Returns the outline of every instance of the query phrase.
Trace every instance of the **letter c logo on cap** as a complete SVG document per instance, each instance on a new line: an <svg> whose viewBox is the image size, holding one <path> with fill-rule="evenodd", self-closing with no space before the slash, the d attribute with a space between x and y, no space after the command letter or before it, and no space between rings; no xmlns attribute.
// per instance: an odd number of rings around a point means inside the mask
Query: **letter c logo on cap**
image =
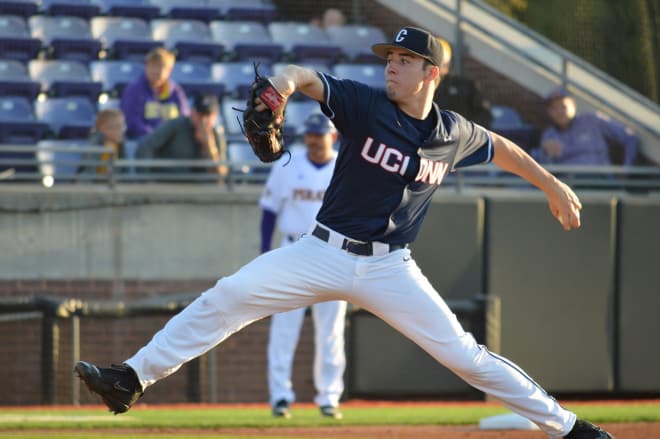
<svg viewBox="0 0 660 439"><path fill-rule="evenodd" d="M395 42L400 43L398 42L402 42L407 34L407 29L403 29L399 31L395 38Z"/></svg>

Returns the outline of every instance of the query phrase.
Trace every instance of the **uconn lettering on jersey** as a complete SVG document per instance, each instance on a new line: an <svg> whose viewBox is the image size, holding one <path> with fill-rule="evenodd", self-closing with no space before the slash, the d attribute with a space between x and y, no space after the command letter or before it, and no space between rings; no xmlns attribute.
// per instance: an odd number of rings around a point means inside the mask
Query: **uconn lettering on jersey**
<svg viewBox="0 0 660 439"><path fill-rule="evenodd" d="M361 157L366 161L377 165L388 172L404 175L410 162L410 156L405 155L398 150L381 143L375 148L373 147L374 139L368 136L361 151ZM441 161L434 161L420 156L420 168L414 180L433 185L440 185L448 168L448 163Z"/></svg>

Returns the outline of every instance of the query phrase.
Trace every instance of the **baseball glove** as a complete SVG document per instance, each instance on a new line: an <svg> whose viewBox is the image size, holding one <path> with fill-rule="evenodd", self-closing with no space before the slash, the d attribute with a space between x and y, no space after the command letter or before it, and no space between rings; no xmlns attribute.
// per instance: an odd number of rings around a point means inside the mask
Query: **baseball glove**
<svg viewBox="0 0 660 439"><path fill-rule="evenodd" d="M284 152L282 133L284 118L284 105L285 99L275 88L269 79L259 75L257 65L255 65L255 79L251 87L246 108L243 114L243 124L245 134L256 156L263 162L272 162L280 158ZM264 111L255 110L255 98L259 98L267 107Z"/></svg>

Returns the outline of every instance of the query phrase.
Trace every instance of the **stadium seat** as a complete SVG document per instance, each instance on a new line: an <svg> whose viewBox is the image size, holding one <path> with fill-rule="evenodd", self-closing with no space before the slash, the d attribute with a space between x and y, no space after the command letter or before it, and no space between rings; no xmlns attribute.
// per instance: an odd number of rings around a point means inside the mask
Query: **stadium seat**
<svg viewBox="0 0 660 439"><path fill-rule="evenodd" d="M139 63L135 61L115 60L102 61L98 60L89 64L90 73L93 81L102 83L102 91L114 97L120 96L126 85L141 75L144 70L144 63Z"/></svg>
<svg viewBox="0 0 660 439"><path fill-rule="evenodd" d="M304 130L304 123L311 113L321 113L319 103L308 98L301 100L293 100L288 102L286 107L285 120L284 126L293 131L286 133L289 138L289 143L292 143L293 137L303 134Z"/></svg>
<svg viewBox="0 0 660 439"><path fill-rule="evenodd" d="M169 19L156 19L151 21L152 36L156 40L164 42L165 47L175 52L178 60L203 62L210 63L220 60L224 53L224 46L220 43L214 40L208 25L204 22L199 20Z"/></svg>
<svg viewBox="0 0 660 439"><path fill-rule="evenodd" d="M266 166L259 166L258 160L249 144L244 139L233 141L227 143L227 155L231 165L230 173L233 181L238 182L263 181L266 179L270 168Z"/></svg>
<svg viewBox="0 0 660 439"><path fill-rule="evenodd" d="M152 38L151 29L148 23L143 19L132 17L93 17L90 21L91 32L93 37L101 41L104 49L108 52L110 58L143 62L146 54L152 49L163 45Z"/></svg>
<svg viewBox="0 0 660 439"><path fill-rule="evenodd" d="M37 15L29 18L29 24L32 37L42 40L42 44L47 48L48 57L57 59L87 62L97 58L101 47L100 41L93 38L89 29L89 22L81 17L67 16L51 16Z"/></svg>
<svg viewBox="0 0 660 439"><path fill-rule="evenodd" d="M335 76L342 79L352 79L366 84L376 88L384 88L385 84L385 69L384 65L339 63L334 65L333 70Z"/></svg>
<svg viewBox="0 0 660 439"><path fill-rule="evenodd" d="M223 119L225 122L225 127L227 139L228 142L235 141L244 141L245 137L241 127L243 114L241 110L245 109L246 105L246 99L226 98L221 103L221 110Z"/></svg>
<svg viewBox="0 0 660 439"><path fill-rule="evenodd" d="M150 3L149 0L93 0L95 4L98 4L101 9L101 13L104 15L120 17L131 17L138 18L149 21L159 16L160 12L160 8L157 6Z"/></svg>
<svg viewBox="0 0 660 439"><path fill-rule="evenodd" d="M493 105L490 110L493 117L491 126L491 130L510 139L527 151L538 146L540 135L539 129L532 125L526 123L515 109L511 107L502 105Z"/></svg>
<svg viewBox="0 0 660 439"><path fill-rule="evenodd" d="M259 22L253 21L238 21L234 22L224 21L212 21L209 25L213 39L219 43L223 44L230 58L235 61L250 61L274 63L280 60L283 52L283 47L279 44L273 43L269 34L265 26Z"/></svg>
<svg viewBox="0 0 660 439"><path fill-rule="evenodd" d="M370 49L373 44L380 43L388 40L383 31L377 27L364 25L342 25L340 26L332 26L326 29L326 33L331 41L341 47L342 51L350 62L355 63L378 63L380 60Z"/></svg>
<svg viewBox="0 0 660 439"><path fill-rule="evenodd" d="M212 80L220 83L224 85L225 91L230 97L235 98L243 99L247 98L249 89L254 79L254 65L250 62L230 62L226 63L214 63L211 67L211 74ZM261 64L259 67L260 74L264 76L270 76L273 74L272 69L268 64Z"/></svg>
<svg viewBox="0 0 660 439"><path fill-rule="evenodd" d="M57 15L76 16L89 19L100 14L100 7L91 0L41 0L41 10L47 14L53 16Z"/></svg>
<svg viewBox="0 0 660 439"><path fill-rule="evenodd" d="M0 96L14 96L23 97L31 101L35 99L40 91L41 87L41 83L30 80L27 70L24 64L15 60L0 60Z"/></svg>
<svg viewBox="0 0 660 439"><path fill-rule="evenodd" d="M177 19L188 19L201 20L207 22L221 18L222 13L219 7L213 4L209 4L207 0L151 0L151 4L159 6L161 15Z"/></svg>
<svg viewBox="0 0 660 439"><path fill-rule="evenodd" d="M225 90L224 85L213 81L209 66L203 63L183 61L177 61L175 64L171 74L171 78L182 86L184 90L189 97L193 97L199 94L213 94L222 100Z"/></svg>
<svg viewBox="0 0 660 439"><path fill-rule="evenodd" d="M0 0L0 15L16 15L22 17L26 19L31 16L37 14L39 7L39 2L36 0L7 0L9 1Z"/></svg>
<svg viewBox="0 0 660 439"><path fill-rule="evenodd" d="M35 121L31 103L25 97L12 97L0 96L0 144L23 144L27 145L34 144L48 134L48 126L43 123ZM36 172L36 165L32 164L14 164L19 160L33 161L35 158L34 152L4 151L0 153L0 172L4 171L10 168L17 172Z"/></svg>
<svg viewBox="0 0 660 439"><path fill-rule="evenodd" d="M102 87L102 83L92 81L87 65L76 61L44 60L31 60L28 65L30 76L33 80L41 82L41 91L51 96L80 96L85 97L94 103L101 92Z"/></svg>
<svg viewBox="0 0 660 439"><path fill-rule="evenodd" d="M76 176L84 152L76 151L65 151L70 147L82 147L87 145L87 140L81 140L71 139L65 140L49 139L45 139L38 142L36 156L39 163L39 170L42 176L52 176L56 178L64 178L71 181L72 177Z"/></svg>
<svg viewBox="0 0 660 439"><path fill-rule="evenodd" d="M331 65L337 62L342 52L339 46L331 42L323 30L315 26L299 22L272 22L268 26L273 42L281 44L290 61L314 63L319 63Z"/></svg>
<svg viewBox="0 0 660 439"><path fill-rule="evenodd" d="M23 17L15 15L2 15L0 18L0 58L5 59L10 59L24 62L37 57L42 46L42 42L39 39L31 37L27 23Z"/></svg>
<svg viewBox="0 0 660 439"><path fill-rule="evenodd" d="M62 139L83 139L87 138L94 123L96 112L96 107L89 100L79 97L62 97L47 99L42 101L38 100L35 104L35 113L38 120L47 123L55 137Z"/></svg>
<svg viewBox="0 0 660 439"><path fill-rule="evenodd" d="M219 7L225 19L231 21L256 21L266 25L275 20L277 16L277 10L275 6L269 2L261 0L208 0L209 5L215 5Z"/></svg>
<svg viewBox="0 0 660 439"><path fill-rule="evenodd" d="M0 96L0 121L6 122L19 121L30 121L35 119L31 102L27 98L21 97L16 97Z"/></svg>

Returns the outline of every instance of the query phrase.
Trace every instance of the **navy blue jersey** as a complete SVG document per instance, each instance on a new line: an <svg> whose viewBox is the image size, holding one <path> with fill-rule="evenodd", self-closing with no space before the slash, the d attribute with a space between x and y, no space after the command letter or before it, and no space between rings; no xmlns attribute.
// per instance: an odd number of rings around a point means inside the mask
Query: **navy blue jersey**
<svg viewBox="0 0 660 439"><path fill-rule="evenodd" d="M421 132L419 123L415 123L392 102L387 97L385 92L351 80L341 80L326 74L318 73L324 84L324 99L320 108L334 123L341 135L341 142L333 176L316 219L328 227L353 239L364 241L377 241L395 244L412 243L419 231L433 193L441 183L447 172L463 166L488 162L492 159L493 147L487 131L453 112L441 110L433 103L432 115L434 126L427 137Z"/></svg>

